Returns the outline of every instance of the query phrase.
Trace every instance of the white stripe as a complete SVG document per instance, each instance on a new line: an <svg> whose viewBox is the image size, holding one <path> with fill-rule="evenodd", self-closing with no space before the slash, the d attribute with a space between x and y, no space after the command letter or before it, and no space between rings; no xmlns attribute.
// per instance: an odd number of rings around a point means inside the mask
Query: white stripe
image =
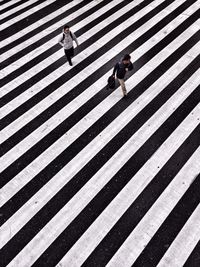
<svg viewBox="0 0 200 267"><path fill-rule="evenodd" d="M191 34L192 31L196 30L196 28L194 29L193 25L188 28L187 28L185 32L180 35L171 43L153 58L154 68L155 66L160 64L161 59L164 59L169 54L183 43ZM28 142L26 143L25 144L26 140L21 142L7 153L3 156L1 157L0 162L1 170L3 170L8 166L10 165L12 161L13 161L22 155L27 150L30 148L30 144ZM52 98L52 94L38 104L41 106L42 104L42 108L45 109L46 105L49 105L52 101L51 96ZM108 54L109 57L112 57L112 51L109 51L105 54L104 53L103 57L104 60L108 60L106 54ZM91 69L91 66L90 69L93 71L97 68L103 64L98 64L94 62L95 66ZM85 77L86 78L88 74L85 70L84 70L81 76L81 78ZM71 79L73 82L73 86L77 79L76 76ZM13 123L11 123L9 127L5 128L2 132L2 136L3 136L6 129L10 127ZM51 100L45 105L44 103L48 97ZM123 48L121 43L118 44L119 50ZM64 87L64 93L66 93L66 85L64 86L59 87L62 88ZM41 111L37 106L37 113L38 115ZM56 95L57 99L59 97L58 90L56 90L57 94ZM35 143L36 139L38 141L34 136L33 140L31 136L31 138ZM126 43L126 39L121 42ZM31 109L30 108L29 113L33 110ZM36 113L34 110L34 115L36 115ZM116 49L112 49L113 51ZM102 57L98 59L100 60ZM36 107L34 107L35 111ZM17 119L14 123L16 123ZM55 94L55 92L52 93ZM80 77L79 80L80 82Z"/></svg>
<svg viewBox="0 0 200 267"><path fill-rule="evenodd" d="M135 116L152 100L149 94L158 94L158 87L162 91L162 87L163 83L161 82L156 83L150 87L147 94L141 96L137 99L107 127L89 144L76 156L56 175L23 206L1 227L1 241L0 246L3 246L24 225L35 214L53 197L80 169L96 154ZM171 97L161 109L152 116L138 132L134 134L124 147L124 146L118 151L114 161L114 163L121 153L125 156L124 160L127 161L131 156L152 134L152 132L156 131L162 124L174 111L194 89L198 83L198 76L193 79L195 81L192 85L190 80L183 85L174 96ZM59 149L66 148L66 143L74 140L67 140L74 137L69 133L62 141L62 146L56 146L55 144L52 151L57 154ZM109 104L116 97L112 96L101 103L101 109L97 106L97 113L107 109L109 108ZM21 176L21 181L25 180L27 175L35 171L38 167L33 165L24 174L24 176ZM52 153L50 153L37 158L38 162L44 166L44 162ZM85 123L96 115L91 113L82 120L86 122ZM74 136L80 127L79 122L74 128ZM120 168L125 162L120 159L120 164L115 166ZM110 176L110 172L116 172L115 168L110 168L109 175ZM98 185L97 181L92 181L93 184ZM130 153L121 152L128 150L130 149ZM12 225L12 234L10 231L10 225ZM109 179L105 177L104 183ZM115 91L112 95L118 95ZM130 145L134 141L134 146ZM96 188L101 188L99 184ZM7 196L5 190L5 199ZM129 82L131 85L131 78Z"/></svg>
<svg viewBox="0 0 200 267"><path fill-rule="evenodd" d="M16 3L22 1L20 0L11 0L13 1L9 1L9 2L4 4L0 6L0 10L2 10Z"/></svg>
<svg viewBox="0 0 200 267"><path fill-rule="evenodd" d="M58 212L54 218L46 225L14 259L9 266L16 266L16 264L20 262L20 266L24 266L31 265L62 232L67 226L81 211L109 180L111 176L107 177L107 172L103 172L103 175L99 176L96 180L91 179L74 197L62 210ZM136 176L128 184L108 207L102 214L85 233L76 244L78 244L84 239L83 243L78 246L78 253L84 252L84 258L87 252L83 250L92 244L89 250L90 252L117 221L128 207L130 206L134 199L133 198L141 192L148 179L142 180L144 176L139 175L139 180ZM170 153L164 153L167 149L172 150L177 149L178 143L180 146L180 139L183 142L190 132L198 125L199 106L191 113L177 129L170 141L164 143L151 159L151 160L156 158L156 163L162 159L165 163ZM135 150L148 138L143 128L143 132L139 130L140 136L138 132L129 144L129 148ZM146 122L145 127L150 136L155 129L152 129L155 125L151 125L151 129ZM152 163L150 168L145 168L145 174L148 173L148 178L152 175ZM155 116L152 123L157 125L160 118L162 118L161 113L159 117ZM155 214L155 207L158 203L162 203L162 197L153 205L153 217ZM189 181L185 186L185 183L181 192L187 189L190 183ZM129 154L127 147L121 155L125 155ZM111 168L108 168L114 172L115 172L115 161ZM123 164L122 159L120 161L117 165L117 168ZM49 187L49 194L52 194L52 187ZM172 192L167 188L166 192ZM128 155L129 158L134 152L133 150L130 156ZM167 106L171 109L171 105ZM172 142L175 138L176 142ZM182 128L186 129L184 132ZM157 167L155 171L158 172ZM181 184L182 182L182 175L181 177ZM166 193L162 194L163 197ZM156 207L157 211L159 207ZM80 252L80 247L82 248Z"/></svg>
<svg viewBox="0 0 200 267"><path fill-rule="evenodd" d="M26 2L6 12L2 14L1 15L1 21L4 17L5 18L8 16L13 15L11 14L15 13L20 10L26 7L27 7L32 4L38 1L39 0L30 0ZM12 0L11 2L13 2ZM1 29L1 25L0 27Z"/></svg>
<svg viewBox="0 0 200 267"><path fill-rule="evenodd" d="M40 4L35 7L32 8L16 17L11 19L11 20L4 22L6 23L1 24L1 30L5 29L5 28L9 27L15 23L16 23L21 20L28 16L34 14L32 13L36 12L41 9L51 4L57 0L47 0L49 1L45 1L45 2Z"/></svg>
<svg viewBox="0 0 200 267"><path fill-rule="evenodd" d="M52 103L52 104L57 101L57 99L61 97L73 88L77 81L81 82L85 77L92 73L97 69L98 65L103 65L108 60L109 60L115 55L120 52L122 48L125 48L127 44L131 43L133 41L143 34L147 29L152 27L156 23L152 23L156 20L155 19L159 21L161 19L159 15L155 17L142 26L136 31L128 36L125 40L122 40L120 44L116 46L106 53L108 56L103 56L95 62L91 64L85 69L63 85L58 89L30 110L25 113L20 117L8 126L2 131L2 141L4 141L8 138L15 132L22 127L37 115L41 112ZM19 100L22 96L26 99L39 91L49 84L49 81L53 80L66 72L66 66L64 65L43 79L38 83L28 90L19 96ZM151 47L156 43L161 40L158 39L164 37L164 33L159 31L157 40L152 42L149 41L146 45L146 47L144 43L144 49L149 49L149 45ZM81 60L80 56L81 57L85 57L93 51L97 49L94 48L95 45L93 45L84 51L77 57ZM5 106L10 111L9 106L15 106L14 101ZM108 33L105 38L112 38L112 33ZM164 11L162 12L165 14L167 13ZM135 55L133 59L135 61ZM27 97L26 94L30 94ZM6 109L4 109L4 112L6 112ZM115 30L113 30L114 35ZM3 109L2 111L2 115L3 115ZM36 109L38 111L35 113ZM152 40L153 38L149 39ZM98 64L95 63L98 62ZM39 90L36 89L39 88Z"/></svg>
<svg viewBox="0 0 200 267"><path fill-rule="evenodd" d="M198 163L198 159L200 155L200 149L198 149L192 156L180 171L169 185L158 199L147 213L129 236L111 260L107 265L107 267L115 267L117 262L117 266L122 267L125 263L127 267L132 265L137 258L151 239L161 225L180 199L189 187L195 175L197 175L200 169ZM179 135L176 135L175 142L179 139ZM184 132L182 128L180 134ZM151 168L155 165L151 165L150 168ZM195 110L200 111L199 108ZM171 267L173 265L166 265ZM189 117L193 120L190 115ZM192 166L192 168L189 167Z"/></svg>
<svg viewBox="0 0 200 267"><path fill-rule="evenodd" d="M166 266L174 267L178 267L183 266L189 256L193 250L200 239L200 204L199 204L184 226L163 257L157 266L158 267L168 267ZM196 162L197 166L194 166L194 161L189 167L189 168L198 166L198 162ZM199 156L200 158L200 153Z"/></svg>

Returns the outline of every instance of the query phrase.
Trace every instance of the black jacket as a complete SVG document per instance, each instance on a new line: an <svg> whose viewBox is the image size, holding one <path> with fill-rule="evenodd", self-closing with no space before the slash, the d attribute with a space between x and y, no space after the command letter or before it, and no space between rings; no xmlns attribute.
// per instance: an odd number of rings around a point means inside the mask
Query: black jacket
<svg viewBox="0 0 200 267"><path fill-rule="evenodd" d="M130 72L133 68L133 65L131 61L129 64L125 64L121 61L119 62L115 65L113 72L113 74L114 76L116 72L116 74L117 78L122 79L124 79L126 73L126 69L127 67Z"/></svg>

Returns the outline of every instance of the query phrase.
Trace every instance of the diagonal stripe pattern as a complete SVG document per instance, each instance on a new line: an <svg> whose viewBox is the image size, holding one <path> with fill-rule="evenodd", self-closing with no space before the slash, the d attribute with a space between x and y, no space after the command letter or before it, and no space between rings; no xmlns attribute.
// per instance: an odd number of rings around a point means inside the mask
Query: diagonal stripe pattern
<svg viewBox="0 0 200 267"><path fill-rule="evenodd" d="M0 68L1 101L0 139L0 266L20 267L39 266L77 267L81 266L138 267L200 267L200 197L199 193L200 181L200 78L200 2L196 0L88 0L63 1L51 0L15 0L0 2L1 25ZM130 54L135 69L127 73L125 80L128 96L124 99L118 81L115 89L107 89L106 84L115 64L125 54ZM69 24L79 41L79 46L75 48L72 67L68 65L62 48L58 43L64 24Z"/></svg>

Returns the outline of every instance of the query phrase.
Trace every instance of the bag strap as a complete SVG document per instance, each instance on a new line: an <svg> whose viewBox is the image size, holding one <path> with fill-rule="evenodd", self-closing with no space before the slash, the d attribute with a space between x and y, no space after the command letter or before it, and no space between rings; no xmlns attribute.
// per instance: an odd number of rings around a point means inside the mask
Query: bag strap
<svg viewBox="0 0 200 267"><path fill-rule="evenodd" d="M70 30L70 35L72 39L73 40L74 40L73 36ZM62 42L65 38L65 34L63 32L63 37Z"/></svg>

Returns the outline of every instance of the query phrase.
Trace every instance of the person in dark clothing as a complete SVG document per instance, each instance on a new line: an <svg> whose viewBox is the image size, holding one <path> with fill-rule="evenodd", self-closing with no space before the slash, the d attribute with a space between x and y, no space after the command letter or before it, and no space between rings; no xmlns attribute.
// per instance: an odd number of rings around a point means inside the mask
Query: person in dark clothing
<svg viewBox="0 0 200 267"><path fill-rule="evenodd" d="M77 46L78 46L78 42L76 37L74 33L71 32L69 27L70 26L66 25L64 26L64 30L58 41L60 45L62 45L64 47L64 51L68 61L71 67L72 65L71 57L72 58L74 54L73 40L75 41Z"/></svg>
<svg viewBox="0 0 200 267"><path fill-rule="evenodd" d="M116 63L116 64L113 71L113 75L115 78L115 74L121 86L122 90L123 96L126 96L127 94L127 92L124 80L125 75L127 71L131 71L133 69L133 65L131 61L130 62L131 56L128 54L126 54L121 60L120 62Z"/></svg>

